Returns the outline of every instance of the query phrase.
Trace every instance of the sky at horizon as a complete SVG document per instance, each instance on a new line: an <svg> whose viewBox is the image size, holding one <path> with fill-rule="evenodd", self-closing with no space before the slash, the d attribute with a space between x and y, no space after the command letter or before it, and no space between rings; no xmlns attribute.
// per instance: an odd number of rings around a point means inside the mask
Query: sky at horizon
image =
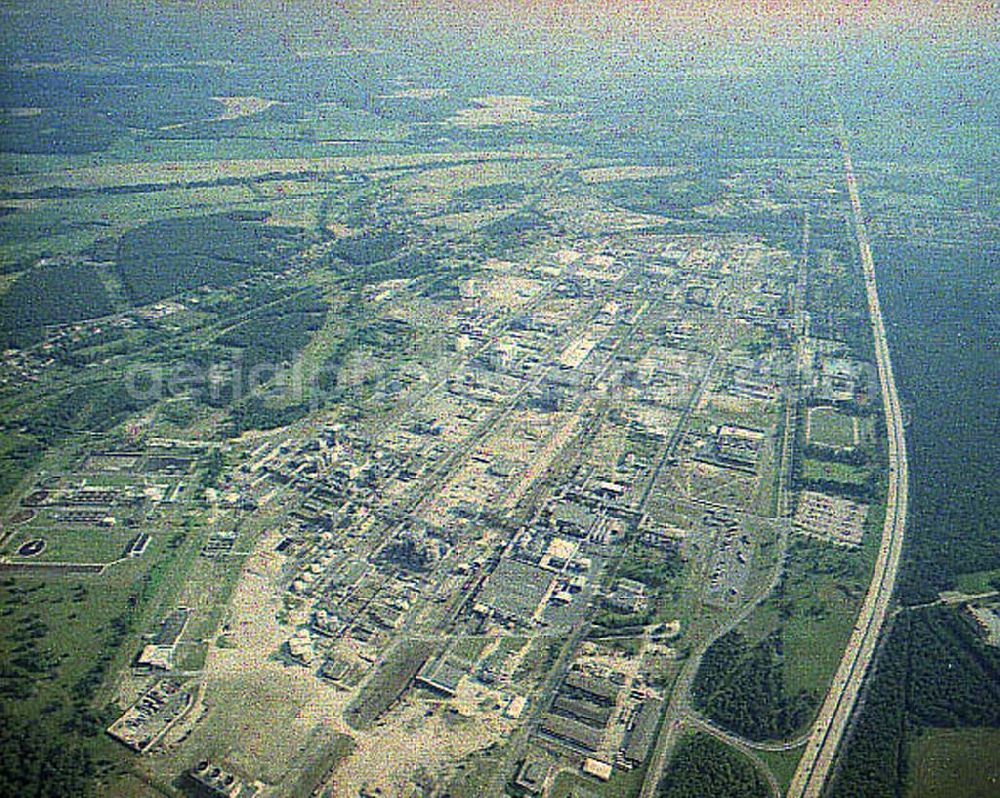
<svg viewBox="0 0 1000 798"><path fill-rule="evenodd" d="M980 0L884 0L880 2L833 0L435 0L156 0L44 0L29 4L14 0L0 1L0 22L6 30L8 42L47 43L54 49L91 38L95 45L147 39L152 30L176 38L186 31L229 35L234 40L261 40L292 51L315 53L437 42L470 47L536 47L677 50L707 49L717 54L733 48L743 55L760 52L772 57L786 48L845 47L861 42L882 47L912 46L933 48L959 42L991 56L1000 33L1000 8L996 2ZM93 28L92 37L79 28L83 22Z"/></svg>

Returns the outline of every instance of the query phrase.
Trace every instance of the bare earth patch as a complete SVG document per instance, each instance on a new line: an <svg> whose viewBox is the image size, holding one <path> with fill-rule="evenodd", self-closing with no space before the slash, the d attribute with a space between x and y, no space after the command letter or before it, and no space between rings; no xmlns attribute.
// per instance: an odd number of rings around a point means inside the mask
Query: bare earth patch
<svg viewBox="0 0 1000 798"><path fill-rule="evenodd" d="M525 96L513 95L490 95L485 97L471 98L476 107L459 110L448 122L457 127L474 128L512 124L551 124L563 121L569 116L565 114L545 114L535 110L546 105L544 101Z"/></svg>
<svg viewBox="0 0 1000 798"><path fill-rule="evenodd" d="M276 101L254 96L216 96L211 98L224 106L224 111L216 120L229 120L252 115L262 112L279 103Z"/></svg>

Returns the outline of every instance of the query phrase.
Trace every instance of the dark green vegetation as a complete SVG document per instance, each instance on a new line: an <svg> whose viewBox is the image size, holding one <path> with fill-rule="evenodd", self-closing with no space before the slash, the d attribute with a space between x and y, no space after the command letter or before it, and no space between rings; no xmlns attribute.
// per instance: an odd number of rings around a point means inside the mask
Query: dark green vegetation
<svg viewBox="0 0 1000 798"><path fill-rule="evenodd" d="M459 203L465 201L475 204L490 201L501 203L518 202L524 198L526 192L523 186L512 183L505 183L472 187L463 191L458 197Z"/></svg>
<svg viewBox="0 0 1000 798"><path fill-rule="evenodd" d="M850 635L857 613L858 603L866 587L881 514L873 511L867 525L868 547L860 551L843 549L815 539L796 537L790 543L784 572L773 594L761 603L749 620L711 646L706 653L694 683L694 700L707 715L723 726L753 740L790 739L805 731L820 703Z"/></svg>
<svg viewBox="0 0 1000 798"><path fill-rule="evenodd" d="M517 212L489 224L480 229L478 233L482 236L484 247L488 254L500 256L508 252L515 247L522 246L530 240L530 236L545 225L545 217L533 210L525 212Z"/></svg>
<svg viewBox="0 0 1000 798"><path fill-rule="evenodd" d="M737 752L708 735L697 734L683 739L673 755L661 781L658 792L659 798L763 798L770 795L770 790L765 780L750 761Z"/></svg>
<svg viewBox="0 0 1000 798"><path fill-rule="evenodd" d="M629 613L617 612L607 607L600 608L594 615L593 622L598 629L620 630L634 627L638 629L657 620L665 620L658 611L660 607L676 598L679 590L679 578L684 572L684 563L678 548L664 549L650 547L635 542L628 553L622 560L616 572L616 578L626 578L641 582L646 586L647 609L641 612Z"/></svg>
<svg viewBox="0 0 1000 798"><path fill-rule="evenodd" d="M34 722L9 716L0 704L0 794L28 798L62 798L70 795L84 797L93 794L92 781L96 771L94 761L86 749L75 746L67 746L61 738L51 736Z"/></svg>
<svg viewBox="0 0 1000 798"><path fill-rule="evenodd" d="M397 253L404 244L406 239L402 234L390 231L377 231L346 238L338 239L329 251L333 256L344 261L353 266L368 266L388 259Z"/></svg>
<svg viewBox="0 0 1000 798"><path fill-rule="evenodd" d="M753 740L778 740L790 737L811 717L817 703L817 696L801 691L793 695L786 695L782 665L783 651L781 636L776 631L750 647L739 632L733 630L711 646L706 653L693 685L693 692L697 705L716 721L740 735Z"/></svg>
<svg viewBox="0 0 1000 798"><path fill-rule="evenodd" d="M320 300L302 297L299 302L289 301L280 306L261 311L248 320L234 325L217 337L216 341L223 345L244 349L248 360L254 361L259 359L251 356L249 352L258 352L260 361L274 362L287 359L304 346L310 339L310 334L322 326L327 306Z"/></svg>
<svg viewBox="0 0 1000 798"><path fill-rule="evenodd" d="M814 217L811 231L810 268L805 297L806 307L810 313L810 333L816 337L844 342L859 357L871 360L874 355L863 283L859 278L860 265L853 247L849 243L854 232L845 223L827 222Z"/></svg>
<svg viewBox="0 0 1000 798"><path fill-rule="evenodd" d="M872 679L866 691L864 707L851 734L834 781L832 795L836 798L861 795L877 798L901 798L906 792L907 774L913 764L906 744L924 729L978 727L1000 729L1000 650L986 646L962 608L938 606L901 613L895 620L878 656Z"/></svg>
<svg viewBox="0 0 1000 798"><path fill-rule="evenodd" d="M125 130L105 115L88 110L68 110L47 108L31 112L15 114L9 110L0 113L0 139L3 143L3 149L9 152L46 155L59 154L78 154L105 150Z"/></svg>
<svg viewBox="0 0 1000 798"><path fill-rule="evenodd" d="M101 705L99 691L109 669L120 662L121 649L135 631L139 618L139 606L147 597L152 586L147 574L132 569L97 587L88 581L11 579L0 581L3 620L0 638L0 697L3 708L0 728L4 743L0 771L0 791L5 795L88 795L93 778L118 772L119 751L103 732L115 715Z"/></svg>
<svg viewBox="0 0 1000 798"><path fill-rule="evenodd" d="M332 271L340 277L345 288L358 288L388 280L418 277L444 267L438 257L434 253L413 251L400 254L390 253L386 259L364 262L364 258L381 253L366 250L366 256L358 256L361 261L359 264L345 268L340 258L335 258L329 265Z"/></svg>
<svg viewBox="0 0 1000 798"><path fill-rule="evenodd" d="M722 194L722 187L717 181L721 171L718 167L694 174L688 173L672 178L612 182L601 185L598 193L616 205L633 211L668 216L689 216L694 208L710 204Z"/></svg>
<svg viewBox="0 0 1000 798"><path fill-rule="evenodd" d="M345 716L353 727L363 729L375 722L407 689L422 666L433 654L437 648L437 644L419 641L404 641L391 652L377 670L362 687L361 693L347 709Z"/></svg>
<svg viewBox="0 0 1000 798"><path fill-rule="evenodd" d="M74 261L40 265L20 275L6 293L0 296L0 347L32 345L43 337L43 326L63 324L102 316L111 312L111 304L96 268L91 264Z"/></svg>
<svg viewBox="0 0 1000 798"><path fill-rule="evenodd" d="M921 475L912 481L910 492L911 508L906 557L901 570L900 599L913 603L933 599L940 590L952 588L959 574L1000 568L1000 492L996 476L1000 471L1000 449L990 443L1000 439L1000 363L994 342L1000 339L1000 314L995 291L996 249L970 250L933 246L925 248L893 240L875 252L875 257L900 266L885 279L887 316L896 323L888 330L902 398L913 410L907 433L911 472Z"/></svg>
<svg viewBox="0 0 1000 798"><path fill-rule="evenodd" d="M301 231L265 225L266 214L237 212L210 216L163 220L143 225L127 232L118 244L116 266L128 298L138 305L170 297L200 286L223 287L258 272L279 270L288 266L287 259L294 251L294 243Z"/></svg>
<svg viewBox="0 0 1000 798"><path fill-rule="evenodd" d="M980 229L983 197L968 194L953 183L954 190L942 196L946 207L935 212L943 219L916 237L891 227L873 238L875 264L894 264L878 274L898 388L912 419L906 431L911 477L906 545L897 588L898 599L907 606L935 600L939 591L962 586L989 590L992 580L975 578L1000 568L1000 493L996 477L1000 470L1000 450L990 443L1000 434L1000 371L993 343L1000 335L995 283L997 245ZM928 729L998 728L995 652L971 637L959 610L941 608L902 613L878 654L874 677L843 755L834 795L903 796L910 785L920 796L916 757L933 753L921 743ZM895 169L869 179L905 196L919 188L913 169ZM974 783L957 776L951 781L973 795ZM904 205L903 223L917 215Z"/></svg>

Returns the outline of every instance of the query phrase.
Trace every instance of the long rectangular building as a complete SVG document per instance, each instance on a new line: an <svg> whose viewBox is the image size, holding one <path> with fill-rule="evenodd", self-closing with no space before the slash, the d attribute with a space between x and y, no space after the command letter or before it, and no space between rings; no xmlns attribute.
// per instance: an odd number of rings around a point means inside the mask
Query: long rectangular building
<svg viewBox="0 0 1000 798"><path fill-rule="evenodd" d="M663 702L659 699L647 699L642 705L627 735L623 758L633 767L641 765L645 761L654 740Z"/></svg>
<svg viewBox="0 0 1000 798"><path fill-rule="evenodd" d="M564 682L564 689L584 694L601 704L610 705L616 703L620 687L609 680L590 676L580 673L573 672L568 675Z"/></svg>
<svg viewBox="0 0 1000 798"><path fill-rule="evenodd" d="M599 749L603 735L602 731L574 720L546 712L542 719L539 728L540 733L545 736L567 745L576 750L587 753L593 753Z"/></svg>

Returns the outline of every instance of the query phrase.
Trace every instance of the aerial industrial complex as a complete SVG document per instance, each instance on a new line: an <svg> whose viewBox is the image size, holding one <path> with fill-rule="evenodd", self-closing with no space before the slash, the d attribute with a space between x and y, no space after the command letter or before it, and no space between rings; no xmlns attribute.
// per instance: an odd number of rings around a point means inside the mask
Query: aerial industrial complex
<svg viewBox="0 0 1000 798"><path fill-rule="evenodd" d="M290 26L265 47L220 29L183 32L189 4L170 4L180 42L207 37L209 52L45 57L26 51L0 65L13 97L0 112L0 718L11 764L0 767L0 794L195 798L840 798L866 794L946 795L976 757L986 762L968 794L989 795L1000 714L1000 581L992 523L954 520L986 504L987 453L934 453L933 437L959 438L951 372L923 369L911 327L924 326L935 357L972 357L963 314L996 286L969 265L993 257L993 221L985 168L916 157L915 102L885 119L837 73L806 63L720 60L704 70L632 41L598 55L586 38L549 50L490 43L491 56L384 44L417 32ZM965 275L951 293L934 290L951 273ZM968 460L969 490L951 484ZM994 372L977 360L978 391ZM922 234L948 228L924 253ZM489 36L478 23L455 37ZM934 479L910 484L933 461Z"/></svg>

